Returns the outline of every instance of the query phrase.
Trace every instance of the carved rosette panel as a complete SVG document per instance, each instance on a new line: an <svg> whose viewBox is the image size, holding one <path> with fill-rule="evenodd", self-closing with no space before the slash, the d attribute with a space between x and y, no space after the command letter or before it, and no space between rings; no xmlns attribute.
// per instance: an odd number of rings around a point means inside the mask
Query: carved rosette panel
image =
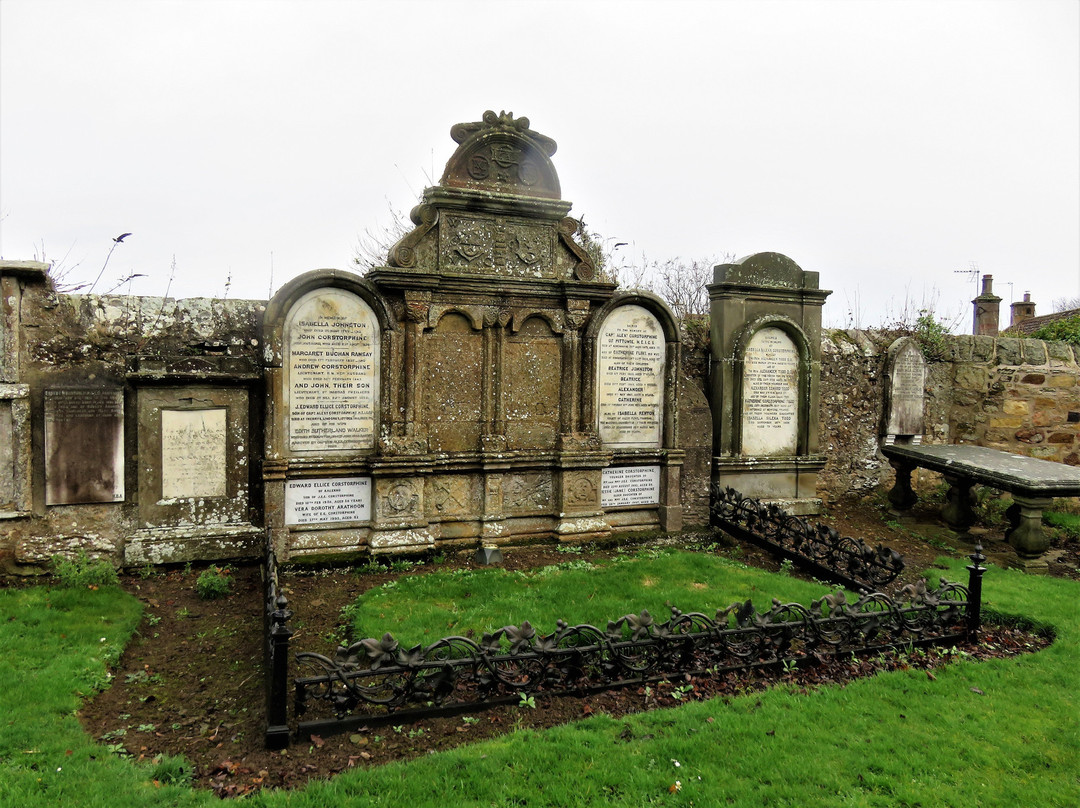
<svg viewBox="0 0 1080 808"><path fill-rule="evenodd" d="M509 511L532 511L549 509L552 505L552 495L553 489L552 474L541 472L539 473L525 473L505 475L502 487L504 508Z"/></svg>
<svg viewBox="0 0 1080 808"><path fill-rule="evenodd" d="M420 482L413 480L390 479L377 481L377 499L380 518L390 520L416 517L420 515L421 498Z"/></svg>
<svg viewBox="0 0 1080 808"><path fill-rule="evenodd" d="M487 273L526 278L550 278L555 276L553 257L555 232L552 226L515 220L504 217L482 217L455 215L445 215L440 232L440 268L446 271L465 273Z"/></svg>
<svg viewBox="0 0 1080 808"><path fill-rule="evenodd" d="M572 472L565 475L564 480L564 499L567 506L585 506L599 504L598 488L594 473L588 472Z"/></svg>

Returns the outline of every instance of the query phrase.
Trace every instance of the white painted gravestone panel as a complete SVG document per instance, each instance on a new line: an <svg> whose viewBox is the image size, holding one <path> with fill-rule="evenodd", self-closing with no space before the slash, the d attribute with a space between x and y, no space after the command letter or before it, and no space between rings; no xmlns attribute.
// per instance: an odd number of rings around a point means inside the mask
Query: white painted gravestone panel
<svg viewBox="0 0 1080 808"><path fill-rule="evenodd" d="M666 343L662 327L656 317L640 305L627 305L614 309L601 327L597 342L597 363L598 429L601 440L605 445L630 448L660 448L661 442L662 408Z"/></svg>
<svg viewBox="0 0 1080 808"><path fill-rule="evenodd" d="M658 505L660 496L660 465L651 466L611 467L602 469L601 504L602 508L613 508L643 505Z"/></svg>
<svg viewBox="0 0 1080 808"><path fill-rule="evenodd" d="M927 369L925 359L917 344L906 338L893 355L889 379L888 415L886 429L887 435L923 435L924 398Z"/></svg>
<svg viewBox="0 0 1080 808"><path fill-rule="evenodd" d="M744 356L741 431L741 450L743 456L789 456L797 453L798 429L799 357L794 341L782 330L775 327L766 327L759 330L751 339Z"/></svg>
<svg viewBox="0 0 1080 808"><path fill-rule="evenodd" d="M371 503L371 478L365 477L289 480L286 484L285 496L286 525L299 525L344 522L366 521L370 519Z"/></svg>
<svg viewBox="0 0 1080 808"><path fill-rule="evenodd" d="M226 472L227 408L196 410L161 410L161 451L162 499L169 499L226 497L227 493Z"/></svg>
<svg viewBox="0 0 1080 808"><path fill-rule="evenodd" d="M121 389L72 388L45 390L46 505L119 502L124 500L124 395Z"/></svg>
<svg viewBox="0 0 1080 808"><path fill-rule="evenodd" d="M374 447L377 427L380 333L377 318L369 306L357 296L345 290L326 288L312 291L300 299L292 309L285 331L285 354L288 444L290 451L314 452L360 450Z"/></svg>

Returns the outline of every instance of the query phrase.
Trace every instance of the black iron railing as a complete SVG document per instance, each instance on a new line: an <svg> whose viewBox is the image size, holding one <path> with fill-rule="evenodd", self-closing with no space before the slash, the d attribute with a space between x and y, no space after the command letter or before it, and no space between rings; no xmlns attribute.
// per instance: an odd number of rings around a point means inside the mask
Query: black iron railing
<svg viewBox="0 0 1080 808"><path fill-rule="evenodd" d="M670 619L659 623L646 611L609 622L606 629L560 621L555 631L541 636L528 622L484 635L479 642L460 636L445 637L429 645L403 648L390 633L339 648L333 658L310 652L295 655L302 675L294 681L299 734L340 732L361 724L400 723L434 715L459 713L520 700L535 693L577 694L691 675L715 675L734 670L776 665L816 655L871 653L891 647L956 643L978 631L983 556L976 550L966 586L943 580L935 590L923 583L906 586L892 597L876 591L850 603L842 590L805 605L775 601L767 612L758 612L750 601L733 604L711 616L672 609Z"/></svg>
<svg viewBox="0 0 1080 808"><path fill-rule="evenodd" d="M264 662L267 724L265 732L265 746L269 749L280 749L289 746L290 732L288 721L289 667L289 643L292 632L287 623L292 614L288 607L287 599L280 593L276 555L269 543L262 570L264 589Z"/></svg>
<svg viewBox="0 0 1080 808"><path fill-rule="evenodd" d="M778 506L747 497L733 489L714 486L711 493L711 524L734 536L749 541L793 562L817 577L856 591L879 589L894 581L904 568L904 561L899 553L881 545L871 547L861 540L842 536L834 529L823 524L813 524L787 513Z"/></svg>

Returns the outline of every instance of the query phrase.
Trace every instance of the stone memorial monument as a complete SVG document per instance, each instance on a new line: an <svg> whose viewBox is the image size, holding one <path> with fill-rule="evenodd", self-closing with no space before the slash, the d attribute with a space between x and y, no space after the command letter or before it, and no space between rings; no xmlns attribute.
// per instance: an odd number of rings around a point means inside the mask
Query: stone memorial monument
<svg viewBox="0 0 1080 808"><path fill-rule="evenodd" d="M351 272L318 269L293 280L274 295L263 320L266 448L263 466L264 513L274 546L283 557L327 557L353 553L414 551L442 543L484 547L532 537L579 541L605 536L614 530L681 527L677 402L680 338L676 321L664 303L649 293L616 293L573 237L577 229L551 159L557 144L509 113L486 112L481 121L452 126L451 137L458 144L438 185L427 189L411 216L414 228L389 250L387 262L362 278Z"/></svg>
<svg viewBox="0 0 1080 808"><path fill-rule="evenodd" d="M252 404L262 377L250 360L231 356L135 356L129 360L127 378L134 391L136 434L134 450L140 464L134 479L138 487L134 505L137 526L124 546L125 564L166 563L196 558L215 559L257 555L262 535L252 489L258 487L252 448L252 430L258 430L259 420L252 420Z"/></svg>
<svg viewBox="0 0 1080 808"><path fill-rule="evenodd" d="M903 337L890 344L886 360L886 396L883 435L885 444L901 443L920 444L923 436L927 369L925 357L915 340L909 337Z"/></svg>
<svg viewBox="0 0 1080 808"><path fill-rule="evenodd" d="M817 475L826 460L819 452L819 399L821 308L830 291L818 289L818 273L804 271L791 259L776 253L760 253L715 268L714 283L710 284L714 438L714 482L753 497L777 502L793 513L808 514L821 510L816 490Z"/></svg>

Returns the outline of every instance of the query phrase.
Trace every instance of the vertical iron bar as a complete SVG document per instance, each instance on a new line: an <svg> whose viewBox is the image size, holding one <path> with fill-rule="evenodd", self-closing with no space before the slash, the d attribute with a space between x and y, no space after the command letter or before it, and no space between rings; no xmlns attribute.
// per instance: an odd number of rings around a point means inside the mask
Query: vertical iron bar
<svg viewBox="0 0 1080 808"><path fill-rule="evenodd" d="M981 565L987 559L982 553L981 543L977 543L971 557L973 564L967 566L969 573L967 615L967 632L969 640L974 641L977 637L981 622L982 577L987 568Z"/></svg>

